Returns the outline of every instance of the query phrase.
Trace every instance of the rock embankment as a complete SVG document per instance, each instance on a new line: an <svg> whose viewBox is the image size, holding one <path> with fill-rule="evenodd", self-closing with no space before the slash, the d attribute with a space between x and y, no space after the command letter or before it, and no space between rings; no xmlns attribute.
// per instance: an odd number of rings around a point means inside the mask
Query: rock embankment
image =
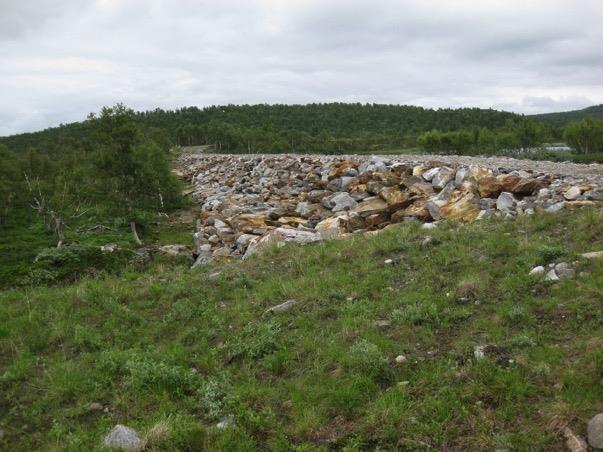
<svg viewBox="0 0 603 452"><path fill-rule="evenodd" d="M186 154L179 157L177 173L192 184L189 194L203 207L194 236L195 250L199 263L232 256L245 257L270 244L286 242L309 243L354 233L374 231L402 221L419 221L431 223L443 220L470 221L495 216L507 218L531 214L538 210L556 212L562 209L593 205L603 200L603 165L579 165L566 163L534 162L500 158L418 157L279 155L200 155Z"/></svg>

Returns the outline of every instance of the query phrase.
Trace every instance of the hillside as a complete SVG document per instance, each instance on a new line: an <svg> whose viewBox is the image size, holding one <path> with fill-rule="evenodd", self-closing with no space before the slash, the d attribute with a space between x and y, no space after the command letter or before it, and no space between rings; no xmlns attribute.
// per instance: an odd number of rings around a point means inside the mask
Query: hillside
<svg viewBox="0 0 603 452"><path fill-rule="evenodd" d="M323 146L319 151L323 152L328 140L341 139L340 145L345 145L347 140L355 139L370 144L388 144L401 146L407 138L432 129L450 131L473 127L482 127L493 129L502 127L509 121L519 121L522 117L512 113L487 109L470 108L454 109L433 109L401 105L324 103L303 105L240 105L214 106L202 108L190 107L169 111L159 109L136 113L136 118L140 126L153 135L159 133L173 144L187 145L204 144L210 134L212 142L217 141L232 150L241 139L245 145L278 150L315 137L311 146ZM35 132L0 138L0 142L12 149L22 151L30 147L53 146L90 138L87 120Z"/></svg>
<svg viewBox="0 0 603 452"><path fill-rule="evenodd" d="M531 115L529 117L535 120L545 122L558 127L563 127L568 123L574 121L578 121L585 118L594 118L603 120L603 104L599 105L591 106L583 109L563 112L559 112L543 114Z"/></svg>
<svg viewBox="0 0 603 452"><path fill-rule="evenodd" d="M408 223L376 235L314 245L273 248L246 261L200 267L192 271L175 261L157 260L145 271L132 269L123 275L87 278L73 285L0 292L0 314L4 320L0 332L0 409L1 447L16 450L97 450L105 434L117 423L136 429L151 450L294 450L363 449L440 450L562 450L565 428L585 436L587 420L602 409L603 266L601 261L583 259L578 254L603 249L603 212L586 209L520 218L516 221L489 220L467 225L448 223L429 231ZM533 266L572 261L579 276L553 283L528 274ZM298 302L285 312L269 313L266 309L290 299Z"/></svg>

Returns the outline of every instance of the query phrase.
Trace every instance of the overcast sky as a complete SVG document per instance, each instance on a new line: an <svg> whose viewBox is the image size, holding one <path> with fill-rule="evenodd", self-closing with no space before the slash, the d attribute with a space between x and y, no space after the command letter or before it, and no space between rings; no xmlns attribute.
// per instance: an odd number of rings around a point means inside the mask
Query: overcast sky
<svg viewBox="0 0 603 452"><path fill-rule="evenodd" d="M84 119L88 113L120 101L135 109L171 108L232 103L303 103L337 101L411 104L432 107L492 107L526 113L568 110L603 102L603 0L259 0L0 0L0 136Z"/></svg>

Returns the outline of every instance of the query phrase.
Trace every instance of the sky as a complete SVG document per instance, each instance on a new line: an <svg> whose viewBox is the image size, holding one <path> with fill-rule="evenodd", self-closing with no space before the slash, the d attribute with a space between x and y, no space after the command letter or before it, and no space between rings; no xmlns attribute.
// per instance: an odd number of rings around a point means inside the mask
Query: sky
<svg viewBox="0 0 603 452"><path fill-rule="evenodd" d="M87 114L120 101L137 110L223 104L342 102L366 102L419 105L427 107L477 107L503 109L527 114L575 109L603 102L603 0L209 0L0 0L0 136L36 130L84 119Z"/></svg>

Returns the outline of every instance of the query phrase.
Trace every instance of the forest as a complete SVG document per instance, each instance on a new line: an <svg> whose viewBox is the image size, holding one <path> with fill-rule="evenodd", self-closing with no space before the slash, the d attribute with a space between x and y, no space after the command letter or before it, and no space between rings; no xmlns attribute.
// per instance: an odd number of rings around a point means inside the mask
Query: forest
<svg viewBox="0 0 603 452"><path fill-rule="evenodd" d="M187 107L176 110L156 110L133 113L132 117L146 137L165 147L180 146L209 145L215 152L238 153L284 153L289 152L312 153L372 153L395 150L417 149L422 151L464 154L492 154L504 151L537 147L543 143L564 141L566 124L560 125L558 115L553 122L497 110L472 108L450 109L431 109L413 106L397 105L327 103L302 105L240 105L214 106L202 108ZM62 149L76 147L91 148L91 127L96 116L92 114L85 121L67 124L33 133L27 133L0 138L0 143L17 152L35 149L63 153ZM591 136L586 147L570 137L571 144L583 153L600 152L603 147L600 135L601 121L596 116L586 125ZM579 118L575 115L568 118Z"/></svg>

